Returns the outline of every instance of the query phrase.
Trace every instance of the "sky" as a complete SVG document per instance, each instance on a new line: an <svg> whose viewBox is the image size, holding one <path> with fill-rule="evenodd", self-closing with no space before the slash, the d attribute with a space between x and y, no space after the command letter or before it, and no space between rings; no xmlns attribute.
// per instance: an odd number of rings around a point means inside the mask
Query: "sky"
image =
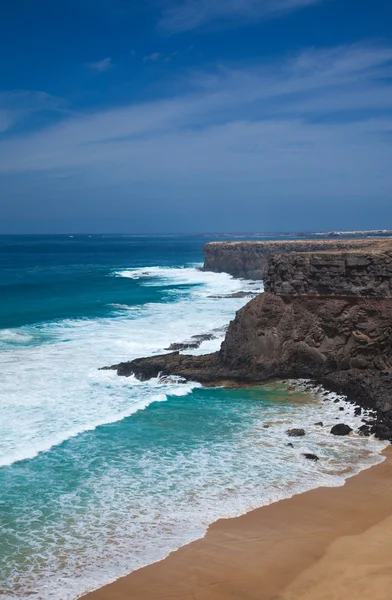
<svg viewBox="0 0 392 600"><path fill-rule="evenodd" d="M382 0L3 0L0 34L0 233L159 233L315 231L392 228L392 1Z"/></svg>

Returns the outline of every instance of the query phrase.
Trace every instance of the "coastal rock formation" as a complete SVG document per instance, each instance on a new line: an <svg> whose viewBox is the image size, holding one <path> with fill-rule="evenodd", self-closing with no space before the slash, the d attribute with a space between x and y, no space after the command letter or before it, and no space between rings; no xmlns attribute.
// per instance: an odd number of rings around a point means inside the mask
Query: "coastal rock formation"
<svg viewBox="0 0 392 600"><path fill-rule="evenodd" d="M265 380L279 377L290 378L319 378L336 371L356 369L388 370L392 368L392 302L386 298L369 298L355 297L339 298L315 296L287 297L265 292L253 300L237 313L235 320L231 322L220 352L220 359L234 374L246 370L253 380Z"/></svg>
<svg viewBox="0 0 392 600"><path fill-rule="evenodd" d="M276 379L310 379L333 391L343 394L360 406L374 409L374 414L365 423L378 438L392 440L392 330L391 255L383 249L379 253L373 248L371 252L321 253L305 254L289 253L273 260L265 285L269 291L259 295L238 311L235 318L230 324L219 352L202 356L184 356L178 352L136 360L111 367L123 376L133 375L143 380L158 376L173 376L212 385L254 384ZM286 282L283 278L294 274L296 278Z"/></svg>
<svg viewBox="0 0 392 600"><path fill-rule="evenodd" d="M319 461L319 457L316 455L312 453L304 453L303 455L306 459L314 461Z"/></svg>
<svg viewBox="0 0 392 600"><path fill-rule="evenodd" d="M378 252L353 250L341 252L315 252L282 254L272 257L264 284L265 290L276 294L294 295L315 294L319 295L368 296L392 296L392 251Z"/></svg>
<svg viewBox="0 0 392 600"><path fill-rule="evenodd" d="M286 432L289 437L301 437L305 436L305 430L303 429L293 428L295 429L291 429Z"/></svg>
<svg viewBox="0 0 392 600"><path fill-rule="evenodd" d="M373 379L372 374L379 373L384 382L388 381L392 393L392 301L388 299L355 297L340 298L306 297L283 297L264 292L237 312L236 318L230 323L226 336L219 352L207 355L197 356L182 355L178 352L138 359L110 367L117 370L119 375L128 376L132 374L143 380L160 375L172 375L211 384L226 381L240 383L257 383L279 378L307 378L326 383L329 388L350 394L353 388L360 399L365 400L371 393L372 384L367 378ZM378 397L375 408L387 413L392 412L392 394L384 395L375 383Z"/></svg>
<svg viewBox="0 0 392 600"><path fill-rule="evenodd" d="M331 429L331 433L334 435L339 436L344 436L348 435L353 431L351 427L345 424L341 423L341 424L334 425Z"/></svg>
<svg viewBox="0 0 392 600"><path fill-rule="evenodd" d="M375 239L364 239L338 240L329 240L261 241L221 242L211 242L204 245L203 250L205 260L203 270L217 272L226 272L235 277L251 279L263 279L267 273L272 258L279 254L291 252L341 251L354 250L362 250L374 247L378 250L383 249L392 251L392 239Z"/></svg>

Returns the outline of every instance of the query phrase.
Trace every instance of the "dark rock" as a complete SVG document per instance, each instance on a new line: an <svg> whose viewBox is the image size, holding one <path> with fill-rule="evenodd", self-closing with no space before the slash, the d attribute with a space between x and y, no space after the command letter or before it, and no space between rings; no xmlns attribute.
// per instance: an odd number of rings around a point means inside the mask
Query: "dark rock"
<svg viewBox="0 0 392 600"><path fill-rule="evenodd" d="M360 416L362 414L362 410L361 407L356 407L354 412L355 416Z"/></svg>
<svg viewBox="0 0 392 600"><path fill-rule="evenodd" d="M344 407L339 407L340 412L341 411L344 411L345 410Z"/></svg>
<svg viewBox="0 0 392 600"><path fill-rule="evenodd" d="M213 334L209 333L210 334L197 334L190 337L200 342L201 343L205 341L210 341L218 338Z"/></svg>
<svg viewBox="0 0 392 600"><path fill-rule="evenodd" d="M348 435L353 431L351 427L345 424L339 423L341 424L334 425L331 429L330 433L337 436L344 436Z"/></svg>
<svg viewBox="0 0 392 600"><path fill-rule="evenodd" d="M287 435L290 437L301 437L305 436L305 430L300 428L293 428L295 429L290 429L286 431Z"/></svg>
<svg viewBox="0 0 392 600"><path fill-rule="evenodd" d="M304 453L303 455L306 459L316 461L320 460L319 459L319 457L317 455L310 453Z"/></svg>
<svg viewBox="0 0 392 600"><path fill-rule="evenodd" d="M392 440L392 427L382 423L377 423L371 426L371 433L372 433L379 439L384 441L391 440Z"/></svg>
<svg viewBox="0 0 392 600"><path fill-rule="evenodd" d="M287 443L286 446L289 447L294 448L294 447L293 443L289 442L291 443Z"/></svg>
<svg viewBox="0 0 392 600"><path fill-rule="evenodd" d="M176 343L172 343L166 350L171 351L179 351L191 349L197 349L201 345L201 341L197 341L193 342L189 341L189 342Z"/></svg>
<svg viewBox="0 0 392 600"><path fill-rule="evenodd" d="M315 426L323 427L324 426L323 422L319 422L315 423Z"/></svg>
<svg viewBox="0 0 392 600"><path fill-rule="evenodd" d="M363 436L367 437L371 435L371 431L369 426L367 425L362 425L358 430L361 436Z"/></svg>
<svg viewBox="0 0 392 600"><path fill-rule="evenodd" d="M163 376L172 375L182 377L186 380L200 381L202 383L209 383L225 379L218 374L219 370L218 353L209 355L195 356L182 355L178 352L174 352L169 354L159 355L146 358L142 358L112 366L105 369L116 370L118 375L126 377L133 375L142 382L160 375ZM230 375L226 372L224 374L230 381Z"/></svg>
<svg viewBox="0 0 392 600"><path fill-rule="evenodd" d="M341 401L339 399L335 399L334 402L334 403L338 403Z"/></svg>

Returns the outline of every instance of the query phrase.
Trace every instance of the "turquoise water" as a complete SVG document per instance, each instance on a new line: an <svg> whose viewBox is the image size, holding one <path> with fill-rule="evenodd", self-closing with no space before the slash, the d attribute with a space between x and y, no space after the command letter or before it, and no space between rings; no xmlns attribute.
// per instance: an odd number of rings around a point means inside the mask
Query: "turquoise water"
<svg viewBox="0 0 392 600"><path fill-rule="evenodd" d="M356 422L350 406L337 414L338 404L323 402L317 394L288 391L286 384L244 390L206 389L194 383L179 384L174 380L142 382L118 377L114 372L98 370L101 366L147 354L160 353L172 342L182 341L195 334L213 332L216 338L201 345L199 354L219 349L225 326L247 299L210 297L242 290L261 290L263 285L199 271L202 237L145 238L92 236L14 237L0 238L0 262L2 269L0 315L0 575L0 597L71 600L130 571L160 559L182 545L204 535L207 525L221 517L235 516L262 505L319 485L342 485L346 476L379 461L382 444L364 438L331 439L328 428L344 415L345 422ZM306 426L308 434L288 449L285 431L290 426ZM315 452L322 459L316 464L304 460L302 452ZM322 429L313 426L320 419L327 425Z"/></svg>

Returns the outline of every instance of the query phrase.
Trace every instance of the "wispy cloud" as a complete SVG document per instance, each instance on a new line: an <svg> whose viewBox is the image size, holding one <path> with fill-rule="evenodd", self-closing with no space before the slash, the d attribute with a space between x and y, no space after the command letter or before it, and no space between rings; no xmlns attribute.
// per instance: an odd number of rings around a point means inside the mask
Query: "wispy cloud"
<svg viewBox="0 0 392 600"><path fill-rule="evenodd" d="M42 112L56 112L60 113L64 112L64 103L61 99L41 91L13 90L0 93L0 133L11 129L14 124L32 114Z"/></svg>
<svg viewBox="0 0 392 600"><path fill-rule="evenodd" d="M156 62L164 58L164 55L160 52L154 52L152 53L147 55L143 57L143 60L146 62Z"/></svg>
<svg viewBox="0 0 392 600"><path fill-rule="evenodd" d="M175 98L120 107L101 112L64 119L56 125L32 134L18 136L0 143L0 173L80 171L96 181L124 182L129 186L145 182L161 196L164 182L166 193L171 194L203 184L222 190L231 185L231 192L241 194L244 184L249 194L272 193L291 194L293 184L300 184L301 194L318 194L321 186L332 193L374 193L392 187L391 163L392 159L392 86L390 78L392 63L392 47L349 46L323 50L306 51L290 59L268 64L251 65L243 69L221 68L212 73L196 74L190 79L188 93Z"/></svg>
<svg viewBox="0 0 392 600"><path fill-rule="evenodd" d="M173 52L164 54L165 53L159 52L155 52L146 55L142 58L144 62L151 62L156 63L161 61L166 62L168 62L172 60L177 54L177 52Z"/></svg>
<svg viewBox="0 0 392 600"><path fill-rule="evenodd" d="M296 10L320 3L325 0L186 0L169 5L164 12L159 27L168 32L178 32L192 30L211 22L230 23L234 24L240 22L277 17Z"/></svg>
<svg viewBox="0 0 392 600"><path fill-rule="evenodd" d="M86 63L88 64L86 65L91 69L97 72L101 73L109 70L113 66L112 59L110 56L99 61Z"/></svg>

